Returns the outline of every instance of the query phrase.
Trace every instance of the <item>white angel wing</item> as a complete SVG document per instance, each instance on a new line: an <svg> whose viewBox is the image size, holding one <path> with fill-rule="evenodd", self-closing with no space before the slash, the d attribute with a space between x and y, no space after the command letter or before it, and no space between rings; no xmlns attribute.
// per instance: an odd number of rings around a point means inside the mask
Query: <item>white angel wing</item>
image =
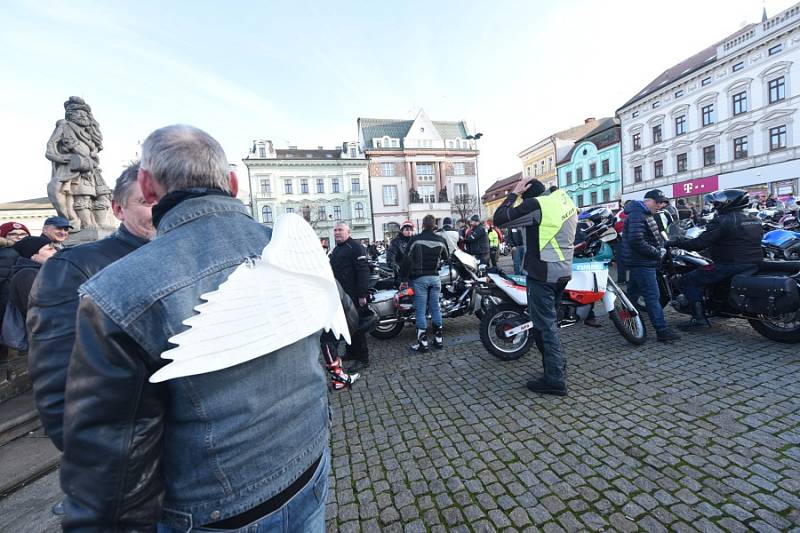
<svg viewBox="0 0 800 533"><path fill-rule="evenodd" d="M296 214L285 214L276 223L270 243L265 247L261 258L241 264L217 290L200 296L206 302L194 308L199 313L182 322L191 328L168 339L178 346L162 353L160 357L174 361L155 373L149 380L154 383L174 378L211 372L230 367L266 355L300 340L322 329L330 330L350 343L349 331L334 277L327 258L314 231L303 218Z"/></svg>

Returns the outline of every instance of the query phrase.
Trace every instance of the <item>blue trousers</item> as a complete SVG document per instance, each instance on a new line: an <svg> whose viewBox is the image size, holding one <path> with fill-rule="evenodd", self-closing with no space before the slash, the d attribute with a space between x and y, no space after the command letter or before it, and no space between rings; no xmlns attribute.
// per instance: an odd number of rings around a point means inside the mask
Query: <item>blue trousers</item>
<svg viewBox="0 0 800 533"><path fill-rule="evenodd" d="M526 246L522 245L514 248L512 252L512 257L514 272L515 275L521 275L523 272L523 262L526 251Z"/></svg>
<svg viewBox="0 0 800 533"><path fill-rule="evenodd" d="M416 318L416 329L427 330L427 323L426 314L429 309L433 324L437 328L442 326L442 320L440 306L441 281L439 276L431 275L433 276L422 276L411 280L411 286L414 291L414 299Z"/></svg>
<svg viewBox="0 0 800 533"><path fill-rule="evenodd" d="M657 331L667 327L666 321L661 307L655 267L631 267L629 270L629 280L626 293L631 302L636 302L640 296L644 297L645 302L650 319Z"/></svg>
<svg viewBox="0 0 800 533"><path fill-rule="evenodd" d="M727 264L714 264L712 270L695 270L683 276L680 281L680 286L690 303L693 303L702 301L703 286L721 282L735 275L745 271L753 269L755 265Z"/></svg>

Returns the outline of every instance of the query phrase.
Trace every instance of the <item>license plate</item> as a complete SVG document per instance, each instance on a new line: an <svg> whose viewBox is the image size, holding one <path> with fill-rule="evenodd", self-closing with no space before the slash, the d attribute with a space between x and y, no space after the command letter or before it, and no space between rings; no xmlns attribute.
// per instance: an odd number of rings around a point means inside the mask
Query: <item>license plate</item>
<svg viewBox="0 0 800 533"><path fill-rule="evenodd" d="M510 338L523 332L532 329L533 325L532 320L526 323L511 329L505 332L505 337Z"/></svg>

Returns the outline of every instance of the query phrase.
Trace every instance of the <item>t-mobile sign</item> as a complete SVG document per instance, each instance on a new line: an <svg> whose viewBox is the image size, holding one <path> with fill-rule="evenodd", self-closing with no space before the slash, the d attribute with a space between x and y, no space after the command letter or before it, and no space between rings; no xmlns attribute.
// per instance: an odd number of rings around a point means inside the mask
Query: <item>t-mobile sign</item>
<svg viewBox="0 0 800 533"><path fill-rule="evenodd" d="M672 197L675 198L710 193L718 190L718 176L710 176L710 177L695 179L673 184L673 193Z"/></svg>

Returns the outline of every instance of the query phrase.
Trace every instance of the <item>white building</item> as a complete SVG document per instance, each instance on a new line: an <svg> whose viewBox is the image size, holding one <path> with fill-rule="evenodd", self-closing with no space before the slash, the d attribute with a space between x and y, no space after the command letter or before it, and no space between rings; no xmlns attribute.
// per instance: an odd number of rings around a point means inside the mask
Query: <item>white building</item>
<svg viewBox="0 0 800 533"><path fill-rule="evenodd" d="M779 196L797 195L800 172L800 137L796 120L800 99L800 3L769 19L765 13L762 22L745 26L728 37L665 71L617 111L622 130L623 200L641 199L647 190L659 188L670 198L682 197L699 204L702 194L725 188L744 188L756 194L773 192Z"/></svg>
<svg viewBox="0 0 800 533"><path fill-rule="evenodd" d="M254 218L260 222L270 225L282 214L292 212L303 215L314 228L323 243L333 244L333 227L336 221L342 220L350 224L353 239L372 239L371 212L368 190L367 161L355 142L344 143L341 149L299 149L291 145L288 149L275 149L270 140L256 140L243 162L247 166L250 189L250 204Z"/></svg>
<svg viewBox="0 0 800 533"><path fill-rule="evenodd" d="M370 186L373 210L373 228L375 241L396 236L403 221L409 219L419 228L422 218L430 213L439 221L445 217L457 217L479 213L479 197L477 167L478 152L476 142L463 121L453 122L432 121L421 109L414 120L358 118L359 141L369 162Z"/></svg>

